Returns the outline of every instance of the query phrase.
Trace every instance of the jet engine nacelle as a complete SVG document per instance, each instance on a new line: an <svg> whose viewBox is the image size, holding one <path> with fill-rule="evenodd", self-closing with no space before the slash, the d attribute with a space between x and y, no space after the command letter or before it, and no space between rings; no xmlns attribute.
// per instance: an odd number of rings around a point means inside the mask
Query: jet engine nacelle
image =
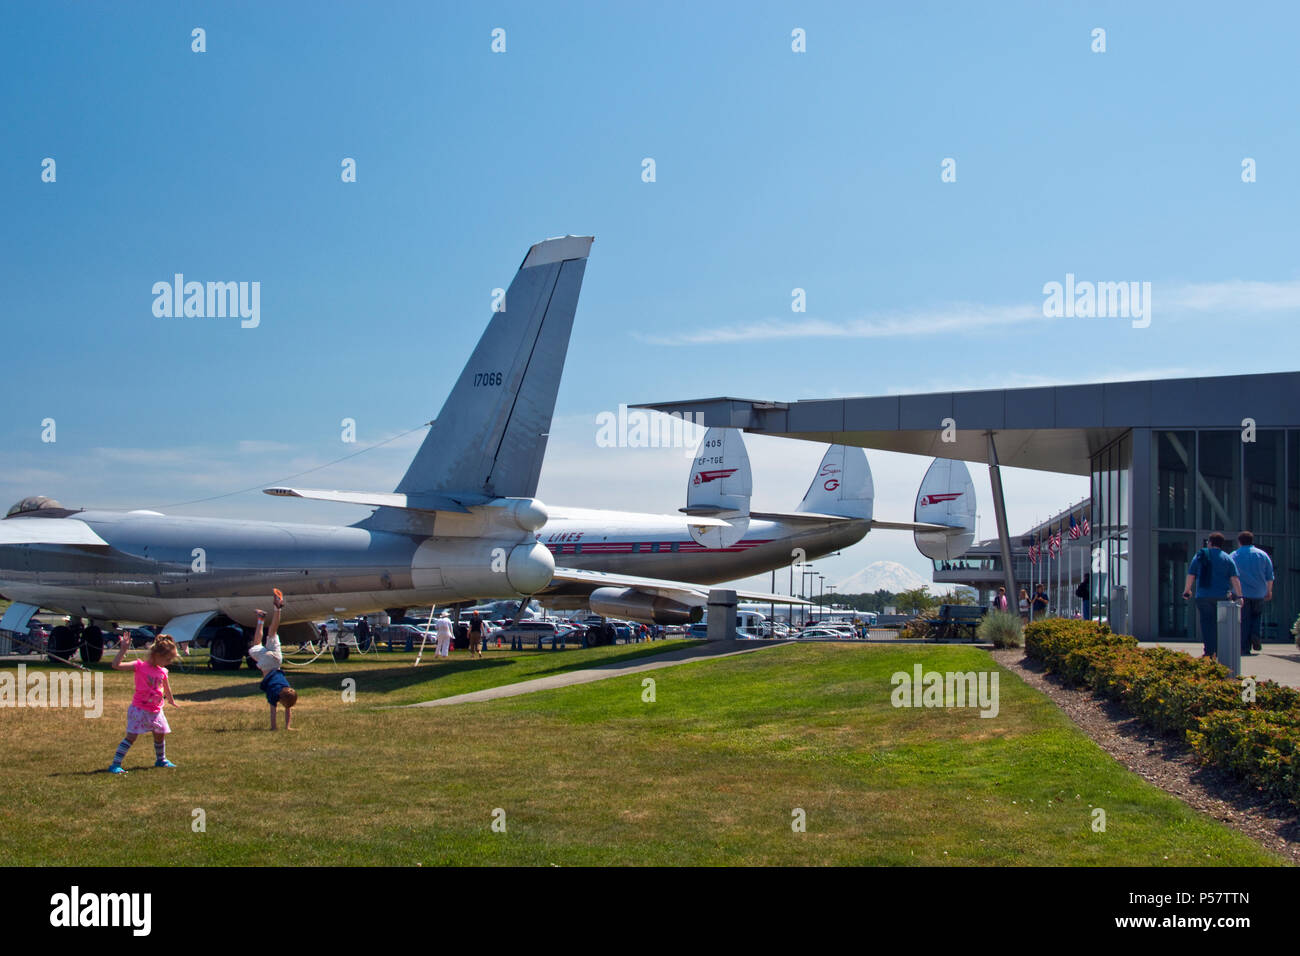
<svg viewBox="0 0 1300 956"><path fill-rule="evenodd" d="M637 590L633 588L623 589L612 587L594 589L589 598L589 607L593 613L602 617L625 618L642 622L666 625L687 624L699 621L703 615L703 609Z"/></svg>
<svg viewBox="0 0 1300 956"><path fill-rule="evenodd" d="M506 564L506 576L511 586L520 594L535 594L550 583L555 571L554 556L544 545L536 541L515 546L510 552Z"/></svg>
<svg viewBox="0 0 1300 956"><path fill-rule="evenodd" d="M496 523L501 524L508 521L523 531L536 532L545 526L548 519L548 513L544 504L535 498L498 498L488 502L484 507L493 509Z"/></svg>

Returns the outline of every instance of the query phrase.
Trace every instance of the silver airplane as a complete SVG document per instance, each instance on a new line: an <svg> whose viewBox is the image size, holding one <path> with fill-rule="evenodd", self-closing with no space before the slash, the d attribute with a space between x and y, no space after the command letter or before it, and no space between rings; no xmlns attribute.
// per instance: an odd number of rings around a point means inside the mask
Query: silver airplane
<svg viewBox="0 0 1300 956"><path fill-rule="evenodd" d="M372 506L369 517L348 526L171 516L149 511L73 510L41 496L22 500L0 522L0 591L13 602L0 621L0 629L22 636L41 608L70 616L74 626L54 629L50 649L95 660L102 651L102 622L158 624L182 644L211 623L249 628L272 586L284 592L286 607L281 634L288 643L315 635L311 622L344 611L352 615L392 609L534 595L563 577L573 584L589 572L556 568L552 552L537 540L548 513L535 494L592 237L565 236L532 245L406 473L391 494L269 487L267 494ZM237 631L224 635L222 646L238 667L244 636ZM655 584L693 588L689 582L662 581ZM770 595L741 592L761 601Z"/></svg>
<svg viewBox="0 0 1300 956"><path fill-rule="evenodd" d="M0 621L0 629L21 634L41 608L90 622L81 635L56 627L50 648L93 658L102 646L101 622L136 622L160 626L182 644L210 624L251 627L270 587L280 587L287 600L281 635L290 642L315 636L312 621L345 612L350 615L495 598L545 598L552 607L590 603L597 612L666 624L697 618L713 584L788 565L792 552L814 558L860 539L872 527L907 527L935 539L947 554L966 549L973 519L973 489L959 488L962 507L902 524L872 520L870 476L862 450L833 446L799 512L791 515L748 514L749 467L739 435L708 434L696 463L685 518L548 508L534 497L592 237L567 236L532 246L406 473L392 493L274 487L267 494L371 506L369 517L346 526L168 516L148 511L72 510L48 498L24 498L0 523L0 591L14 602ZM788 596L740 590L739 600L790 603ZM235 661L241 656L243 634L234 631L223 646Z"/></svg>

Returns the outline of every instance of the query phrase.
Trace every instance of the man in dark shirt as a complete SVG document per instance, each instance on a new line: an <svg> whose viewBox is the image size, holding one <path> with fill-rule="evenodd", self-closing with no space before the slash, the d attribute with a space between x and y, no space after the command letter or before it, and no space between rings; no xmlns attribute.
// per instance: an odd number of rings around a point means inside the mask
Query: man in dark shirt
<svg viewBox="0 0 1300 956"><path fill-rule="evenodd" d="M1231 594L1234 601L1240 601L1242 596L1240 579L1233 559L1222 550L1226 538L1216 531L1209 536L1206 547L1198 551L1189 564L1183 597L1191 600L1194 594L1203 643L1204 656L1217 657L1217 605Z"/></svg>
<svg viewBox="0 0 1300 956"><path fill-rule="evenodd" d="M1050 602L1045 589L1045 585L1039 584L1031 603L1031 620L1040 620L1046 617L1049 607Z"/></svg>

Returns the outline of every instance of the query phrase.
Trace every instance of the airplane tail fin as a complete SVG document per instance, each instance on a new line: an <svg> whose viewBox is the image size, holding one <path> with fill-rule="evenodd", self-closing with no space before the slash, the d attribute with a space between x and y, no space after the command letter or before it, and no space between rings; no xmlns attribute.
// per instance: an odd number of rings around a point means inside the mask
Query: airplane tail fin
<svg viewBox="0 0 1300 956"><path fill-rule="evenodd" d="M592 237L567 236L543 241L531 247L450 394L395 492L407 495L428 495L450 491L492 497L531 497L535 494Z"/></svg>
<svg viewBox="0 0 1300 956"><path fill-rule="evenodd" d="M817 473L796 511L871 520L873 512L874 488L872 476L865 452L862 448L832 445L824 455Z"/></svg>
<svg viewBox="0 0 1300 956"><path fill-rule="evenodd" d="M963 555L973 542L975 533L976 499L974 485L964 461L938 458L929 467L918 491L914 514L915 522L945 526L949 531L914 530L914 540L919 551L933 560L950 560Z"/></svg>
<svg viewBox="0 0 1300 956"><path fill-rule="evenodd" d="M752 472L740 429L714 427L706 432L697 449L687 486L687 506L681 510L686 514L721 519L726 525L690 525L690 532L696 543L709 548L727 548L742 538L749 525L750 500L752 493Z"/></svg>

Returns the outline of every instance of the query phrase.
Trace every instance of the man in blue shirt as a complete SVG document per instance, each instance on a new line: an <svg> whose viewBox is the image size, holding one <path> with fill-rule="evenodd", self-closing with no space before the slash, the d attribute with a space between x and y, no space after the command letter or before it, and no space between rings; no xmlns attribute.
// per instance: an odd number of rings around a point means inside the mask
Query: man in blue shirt
<svg viewBox="0 0 1300 956"><path fill-rule="evenodd" d="M1218 649L1217 636L1217 604L1231 593L1233 600L1241 600L1241 584L1237 569L1231 557L1222 550L1225 540L1221 533L1215 532L1208 537L1208 546L1199 550L1189 565L1184 592L1184 599L1191 599L1194 591L1204 649L1204 656L1216 657Z"/></svg>
<svg viewBox="0 0 1300 956"><path fill-rule="evenodd" d="M1248 655L1252 646L1257 651L1263 649L1260 640L1260 624L1263 614L1265 601L1272 601L1274 574L1272 562L1267 553L1253 546L1253 533L1244 530L1238 536L1239 547L1231 556L1238 571L1243 596L1242 617L1242 656Z"/></svg>

